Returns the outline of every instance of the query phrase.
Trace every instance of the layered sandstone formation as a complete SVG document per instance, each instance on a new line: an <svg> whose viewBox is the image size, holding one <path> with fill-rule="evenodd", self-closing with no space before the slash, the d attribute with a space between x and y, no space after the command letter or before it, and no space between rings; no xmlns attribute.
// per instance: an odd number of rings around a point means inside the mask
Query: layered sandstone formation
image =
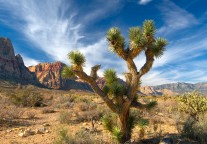
<svg viewBox="0 0 207 144"><path fill-rule="evenodd" d="M60 62L57 62L53 63L41 63L35 66L32 66L28 67L29 70L35 74L39 82L43 85L48 88L57 89L62 89L67 90L74 89L83 90L87 90L92 91L92 90L88 84L80 81L77 80L79 79L66 79L62 78L61 73L65 65L64 63Z"/></svg>
<svg viewBox="0 0 207 144"><path fill-rule="evenodd" d="M10 40L7 38L0 37L0 78L3 79L10 80L21 83L29 83L33 84L37 82L34 75L30 72L24 64L22 57L19 54L15 56L14 49L12 44Z"/></svg>

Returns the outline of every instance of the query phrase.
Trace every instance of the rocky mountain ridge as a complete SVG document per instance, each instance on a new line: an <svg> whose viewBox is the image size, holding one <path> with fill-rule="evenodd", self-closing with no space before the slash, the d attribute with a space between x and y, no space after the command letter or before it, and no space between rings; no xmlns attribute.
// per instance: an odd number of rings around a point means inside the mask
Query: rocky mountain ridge
<svg viewBox="0 0 207 144"><path fill-rule="evenodd" d="M156 86L152 86L152 88L156 91L164 90L166 89L178 94L182 94L186 92L191 92L196 90L206 95L207 95L207 82L197 83L194 84L182 82L178 82L178 83L165 84Z"/></svg>
<svg viewBox="0 0 207 144"><path fill-rule="evenodd" d="M28 69L24 64L22 57L19 54L15 55L14 49L12 44L10 40L7 38L0 37L0 78L3 79L10 80L22 83L26 83L37 84L38 82L36 79L36 78Z"/></svg>

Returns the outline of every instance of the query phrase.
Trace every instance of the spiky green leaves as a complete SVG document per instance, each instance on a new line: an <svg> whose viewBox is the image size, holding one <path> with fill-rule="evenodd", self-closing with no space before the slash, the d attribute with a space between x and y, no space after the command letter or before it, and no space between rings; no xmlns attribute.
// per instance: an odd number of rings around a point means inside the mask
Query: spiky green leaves
<svg viewBox="0 0 207 144"><path fill-rule="evenodd" d="M158 37L155 42L153 46L153 49L154 55L157 59L158 58L162 56L165 50L165 46L168 44L167 40L162 38Z"/></svg>
<svg viewBox="0 0 207 144"><path fill-rule="evenodd" d="M107 35L107 39L109 42L109 47L110 51L114 52L119 56L124 59L125 59L129 56L133 59L139 55L142 51L146 51L148 49L153 49L152 52L153 52L155 57L158 58L162 56L165 50L165 46L167 45L167 41L165 39L159 38L156 39L155 36L156 29L153 20L145 20L143 23L142 27L133 27L129 29L129 47L130 51L126 50L125 47L125 40L120 31L117 27L114 27L108 30Z"/></svg>
<svg viewBox="0 0 207 144"><path fill-rule="evenodd" d="M124 86L118 82L118 77L117 79L116 71L112 69L108 69L104 71L104 77L106 81L106 85L104 86L103 90L105 94L110 94L116 97L117 96L123 96L124 92Z"/></svg>
<svg viewBox="0 0 207 144"><path fill-rule="evenodd" d="M123 96L124 94L124 89L123 85L117 82L113 82L113 83L109 85L109 87L110 91L109 91L112 95L116 97L119 96Z"/></svg>
<svg viewBox="0 0 207 144"><path fill-rule="evenodd" d="M111 132L113 131L114 122L113 118L107 115L104 115L101 120L102 120L102 121L104 128Z"/></svg>
<svg viewBox="0 0 207 144"><path fill-rule="evenodd" d="M112 131L112 134L113 138L119 142L121 142L123 134L121 131L121 130L122 129L117 126L115 126Z"/></svg>
<svg viewBox="0 0 207 144"><path fill-rule="evenodd" d="M104 115L102 118L102 121L104 128L110 132L112 134L113 138L119 142L121 142L121 139L123 135L119 126L118 125L117 120L117 116L112 113L108 115Z"/></svg>
<svg viewBox="0 0 207 144"><path fill-rule="evenodd" d="M147 107L147 109L151 109L155 107L156 105L157 107L157 101L150 101L147 105L146 109Z"/></svg>
<svg viewBox="0 0 207 144"><path fill-rule="evenodd" d="M143 24L143 33L145 37L154 37L155 31L156 33L154 22L153 20L145 20Z"/></svg>
<svg viewBox="0 0 207 144"><path fill-rule="evenodd" d="M71 78L75 76L75 74L73 72L72 67L66 66L65 66L62 71L62 77L65 78Z"/></svg>
<svg viewBox="0 0 207 144"><path fill-rule="evenodd" d="M129 128L130 132L130 134L135 126L135 116L131 115L130 114L128 121Z"/></svg>
<svg viewBox="0 0 207 144"><path fill-rule="evenodd" d="M86 61L85 57L82 53L77 50L73 51L68 54L68 57L72 65L83 66L84 65Z"/></svg>
<svg viewBox="0 0 207 144"><path fill-rule="evenodd" d="M112 84L112 83L117 81L117 78L116 71L112 69L108 69L104 71L104 77L106 81L107 84Z"/></svg>
<svg viewBox="0 0 207 144"><path fill-rule="evenodd" d="M143 48L146 42L146 40L143 36L141 29L138 27L133 27L129 29L129 35L130 43L129 41L130 47L131 49L140 48L140 47Z"/></svg>
<svg viewBox="0 0 207 144"><path fill-rule="evenodd" d="M107 39L109 42L109 50L112 52L116 52L116 50L121 49L119 48L123 49L125 45L125 40L123 36L122 36L120 31L119 28L115 27L114 27L110 29L109 29L107 33Z"/></svg>

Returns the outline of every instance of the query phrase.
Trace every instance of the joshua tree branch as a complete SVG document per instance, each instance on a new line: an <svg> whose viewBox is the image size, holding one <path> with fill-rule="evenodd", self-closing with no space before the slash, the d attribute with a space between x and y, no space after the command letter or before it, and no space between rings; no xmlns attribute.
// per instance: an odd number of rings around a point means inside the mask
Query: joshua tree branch
<svg viewBox="0 0 207 144"><path fill-rule="evenodd" d="M131 103L136 95L137 91L138 84L139 80L137 74L137 69L135 64L132 58L128 58L126 61L129 71L128 75L130 75L130 79L131 79L130 83L128 84L128 88L127 95L130 101L130 103Z"/></svg>
<svg viewBox="0 0 207 144"><path fill-rule="evenodd" d="M98 78L97 71L100 69L101 65L96 65L92 67L91 70L90 76L95 80Z"/></svg>
<svg viewBox="0 0 207 144"><path fill-rule="evenodd" d="M116 54L122 58L122 59L126 60L128 56L127 53L127 51L122 47L115 48L115 44L114 44L110 42L110 44L113 48L114 47Z"/></svg>
<svg viewBox="0 0 207 144"><path fill-rule="evenodd" d="M138 77L141 78L141 76L142 76L148 72L151 68L153 64L154 60L154 55L152 50L148 48L145 52L146 60L145 64L144 64L138 73Z"/></svg>
<svg viewBox="0 0 207 144"><path fill-rule="evenodd" d="M74 73L81 79L85 81L90 84L93 89L103 100L112 111L116 113L118 112L118 110L114 103L113 104L112 100L109 99L107 95L105 95L105 93L100 89L96 83L96 82L93 77L87 75L84 71L74 70Z"/></svg>
<svg viewBox="0 0 207 144"><path fill-rule="evenodd" d="M143 51L143 48L139 47L131 50L130 49L129 57L131 57L133 59Z"/></svg>

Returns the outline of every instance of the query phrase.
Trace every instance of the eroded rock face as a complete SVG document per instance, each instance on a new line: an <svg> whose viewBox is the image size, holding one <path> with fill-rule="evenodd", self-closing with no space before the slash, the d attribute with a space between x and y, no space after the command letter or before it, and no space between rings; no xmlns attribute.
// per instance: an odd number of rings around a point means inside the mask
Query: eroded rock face
<svg viewBox="0 0 207 144"><path fill-rule="evenodd" d="M0 78L2 79L6 79L14 81L21 83L29 83L33 84L37 82L34 75L30 72L24 64L22 57L19 54L15 56L14 49L12 44L10 40L7 38L0 37Z"/></svg>
<svg viewBox="0 0 207 144"><path fill-rule="evenodd" d="M60 62L57 62L52 64L50 63L41 63L35 66L32 66L28 67L29 70L35 74L39 82L45 86L49 88L58 89L60 89L62 86L62 81L61 72L63 68L66 65Z"/></svg>
<svg viewBox="0 0 207 144"><path fill-rule="evenodd" d="M141 86L139 90L139 93L142 95L146 95L157 96L161 96L165 95L172 96L178 94L170 90L166 89L156 89L152 86Z"/></svg>
<svg viewBox="0 0 207 144"><path fill-rule="evenodd" d="M71 90L69 89L86 90L92 91L91 87L86 83L81 81L78 81L78 79L66 79L62 78L61 73L65 65L64 63L60 62L56 62L54 63L41 63L35 66L32 66L28 67L29 70L35 74L40 83L47 87L47 88L58 89Z"/></svg>

